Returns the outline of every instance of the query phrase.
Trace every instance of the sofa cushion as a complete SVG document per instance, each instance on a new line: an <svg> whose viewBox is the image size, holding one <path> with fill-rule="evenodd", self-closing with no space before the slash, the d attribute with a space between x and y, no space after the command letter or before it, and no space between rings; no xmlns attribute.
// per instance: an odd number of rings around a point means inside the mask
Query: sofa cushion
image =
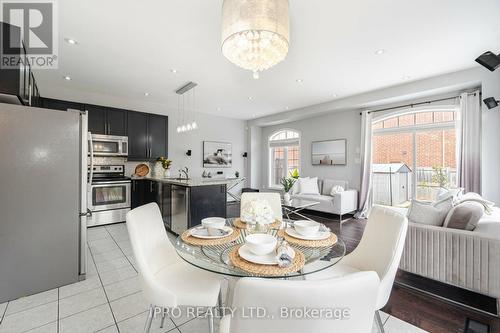
<svg viewBox="0 0 500 333"><path fill-rule="evenodd" d="M299 193L302 194L311 194L318 195L320 194L319 189L318 183L318 179L319 178L316 177L312 178L299 178Z"/></svg>
<svg viewBox="0 0 500 333"><path fill-rule="evenodd" d="M449 198L439 201L433 203L421 202L416 200L412 200L410 207L408 211L408 218L411 222L430 225L438 226L442 226L447 215L452 207L453 199L454 198L450 197Z"/></svg>
<svg viewBox="0 0 500 333"><path fill-rule="evenodd" d="M308 194L297 194L292 197L295 199L301 199L313 201L328 202L333 202L334 198L331 196L316 194L318 195Z"/></svg>
<svg viewBox="0 0 500 333"><path fill-rule="evenodd" d="M443 225L445 228L449 228L465 230L472 231L477 227L479 221L484 213L484 209L483 205L477 202L464 202L452 208L447 215Z"/></svg>
<svg viewBox="0 0 500 333"><path fill-rule="evenodd" d="M340 186L344 188L345 189L347 189L348 182L339 180L325 179L323 182L322 194L325 195L331 195L332 188L335 186Z"/></svg>

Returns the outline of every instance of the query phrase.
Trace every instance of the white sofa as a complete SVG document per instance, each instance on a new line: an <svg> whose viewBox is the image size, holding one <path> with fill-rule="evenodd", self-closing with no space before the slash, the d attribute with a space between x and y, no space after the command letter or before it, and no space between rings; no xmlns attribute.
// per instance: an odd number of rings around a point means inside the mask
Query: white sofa
<svg viewBox="0 0 500 333"><path fill-rule="evenodd" d="M469 231L414 223L410 221L404 250L399 267L402 270L428 278L495 298L497 302L497 311L500 316L500 209L495 207L491 215L484 214L474 231ZM402 213L406 215L406 209L394 208Z"/></svg>
<svg viewBox="0 0 500 333"><path fill-rule="evenodd" d="M342 215L343 215L357 211L358 195L358 191L354 189L348 189L348 182L339 180L325 179L323 180L319 179L318 181L319 195L311 194L299 194L300 189L292 189L291 199L303 199L317 201L320 203L307 209L339 215L339 218L342 223ZM337 186L341 186L346 190L331 196L330 194L333 186Z"/></svg>

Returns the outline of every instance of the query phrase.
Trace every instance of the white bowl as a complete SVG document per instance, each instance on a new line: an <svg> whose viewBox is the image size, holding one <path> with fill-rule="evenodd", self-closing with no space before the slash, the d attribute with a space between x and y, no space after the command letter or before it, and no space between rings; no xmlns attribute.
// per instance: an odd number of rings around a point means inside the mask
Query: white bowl
<svg viewBox="0 0 500 333"><path fill-rule="evenodd" d="M277 245L277 240L274 236L267 234L250 234L245 237L245 241L247 245L251 252L257 255L264 255L269 254L275 250Z"/></svg>
<svg viewBox="0 0 500 333"><path fill-rule="evenodd" d="M319 230L320 226L320 224L316 222L307 220L297 220L299 221L295 221L293 225L296 231L300 234L304 236L313 236L317 234Z"/></svg>
<svg viewBox="0 0 500 333"><path fill-rule="evenodd" d="M205 218L201 220L202 226L208 229L209 228L213 228L220 229L224 227L226 222L226 220L225 218L215 217L208 217L210 218Z"/></svg>

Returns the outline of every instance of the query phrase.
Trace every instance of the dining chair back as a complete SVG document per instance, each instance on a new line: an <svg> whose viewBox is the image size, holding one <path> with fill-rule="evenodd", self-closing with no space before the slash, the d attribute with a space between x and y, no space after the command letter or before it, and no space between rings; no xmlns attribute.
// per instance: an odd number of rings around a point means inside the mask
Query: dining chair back
<svg viewBox="0 0 500 333"><path fill-rule="evenodd" d="M157 285L155 274L167 265L173 264L179 261L177 254L167 235L159 208L156 203L151 203L146 205L136 208L128 212L126 216L126 223L132 246L134 257L142 280L143 288L146 298L151 299L156 298L156 291L153 286ZM173 292L171 296L175 299ZM158 302L152 302L154 305Z"/></svg>
<svg viewBox="0 0 500 333"><path fill-rule="evenodd" d="M408 221L406 217L389 208L378 206L374 206L371 211L362 237L359 244L352 253L346 256L341 260L341 264L357 268L359 270L371 270L376 271L380 279L380 286L379 295L377 301L377 309L381 309L388 302L402 254L404 247L408 225Z"/></svg>
<svg viewBox="0 0 500 333"><path fill-rule="evenodd" d="M282 221L283 219L282 212L281 197L279 193L257 192L246 192L242 193L241 200L241 210L243 210L246 204L254 200L258 200L267 201L274 213L276 219Z"/></svg>
<svg viewBox="0 0 500 333"><path fill-rule="evenodd" d="M180 259L173 245L169 240L158 205L153 202L129 211L126 216L126 223L131 242L134 255L140 274L144 298L151 304L145 327L145 332L149 332L154 316L154 309L159 308L171 308L184 305L207 307L214 307L220 299L220 277L216 275L194 267ZM209 332L213 332L213 316L209 316ZM163 312L161 328L165 319L165 312Z"/></svg>
<svg viewBox="0 0 500 333"><path fill-rule="evenodd" d="M226 333L284 332L291 333L302 333L306 332L323 333L337 332L342 333L371 333L379 280L375 272L358 272L328 281L301 281L266 279L250 278L244 278L238 281L235 287L232 308L236 310L233 316L225 316L220 322L220 333Z"/></svg>

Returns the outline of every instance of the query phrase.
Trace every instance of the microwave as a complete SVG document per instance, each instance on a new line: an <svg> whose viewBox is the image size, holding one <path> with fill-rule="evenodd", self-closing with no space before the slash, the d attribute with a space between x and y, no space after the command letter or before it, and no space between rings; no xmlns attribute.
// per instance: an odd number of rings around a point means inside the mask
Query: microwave
<svg viewBox="0 0 500 333"><path fill-rule="evenodd" d="M91 134L91 141L92 145L89 150L89 153L92 153L93 156L119 156L124 157L128 156L128 137L124 136L117 136L105 135Z"/></svg>

